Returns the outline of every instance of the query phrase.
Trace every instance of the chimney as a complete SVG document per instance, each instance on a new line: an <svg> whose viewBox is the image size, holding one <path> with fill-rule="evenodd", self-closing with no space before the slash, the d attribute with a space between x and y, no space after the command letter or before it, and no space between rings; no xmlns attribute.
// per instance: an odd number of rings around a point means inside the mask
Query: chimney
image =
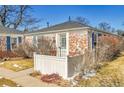
<svg viewBox="0 0 124 93"><path fill-rule="evenodd" d="M71 17L69 16L68 20L71 21Z"/></svg>
<svg viewBox="0 0 124 93"><path fill-rule="evenodd" d="M47 27L49 27L49 22L47 22Z"/></svg>
<svg viewBox="0 0 124 93"><path fill-rule="evenodd" d="M28 29L26 27L24 30L24 33L28 32Z"/></svg>

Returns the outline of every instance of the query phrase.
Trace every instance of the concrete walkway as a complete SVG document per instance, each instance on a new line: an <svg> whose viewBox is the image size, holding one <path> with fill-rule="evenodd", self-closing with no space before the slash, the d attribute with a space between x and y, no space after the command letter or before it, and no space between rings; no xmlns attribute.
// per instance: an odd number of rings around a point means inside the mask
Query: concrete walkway
<svg viewBox="0 0 124 93"><path fill-rule="evenodd" d="M30 75L28 74L33 72L33 68L32 68L25 70L17 72L15 72L11 70L10 70L0 67L0 74L1 76L6 78L9 79L10 79L20 85L24 87L56 87L58 86L54 84L50 84L43 82L42 81L35 78L31 76L28 76Z"/></svg>

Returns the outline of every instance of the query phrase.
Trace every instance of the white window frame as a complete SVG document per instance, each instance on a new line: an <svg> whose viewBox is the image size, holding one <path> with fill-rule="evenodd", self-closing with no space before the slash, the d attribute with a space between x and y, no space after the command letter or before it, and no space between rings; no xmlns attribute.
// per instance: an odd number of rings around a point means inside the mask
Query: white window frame
<svg viewBox="0 0 124 93"><path fill-rule="evenodd" d="M13 48L12 44L12 42L13 44L12 39L16 39L16 46L17 48L18 42L18 38L16 37L11 37L11 41L10 39L11 45L11 49L14 50L15 48Z"/></svg>

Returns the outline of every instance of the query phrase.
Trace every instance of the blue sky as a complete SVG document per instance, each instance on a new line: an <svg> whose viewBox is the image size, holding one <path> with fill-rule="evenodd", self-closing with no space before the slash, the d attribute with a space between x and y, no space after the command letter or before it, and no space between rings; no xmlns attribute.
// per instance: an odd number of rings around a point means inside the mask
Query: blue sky
<svg viewBox="0 0 124 93"><path fill-rule="evenodd" d="M109 5L111 6L104 5L106 6L98 5L100 6L96 5L82 5L78 6L80 5L75 6L71 5L65 6L66 5L60 6L61 5L55 6L53 5L49 6L51 5L45 6L47 5L43 5L39 6L32 6L33 10L32 15L37 18L40 18L41 20L41 27L45 27L46 25L47 20L50 24L51 25L63 22L68 20L68 18L70 15L72 20L73 19L76 17L81 16L86 18L89 19L91 25L95 27L96 26L101 22L106 22L110 24L111 24L111 26L117 29L124 29L124 25L123 27L122 24L124 21L124 6L113 6Z"/></svg>

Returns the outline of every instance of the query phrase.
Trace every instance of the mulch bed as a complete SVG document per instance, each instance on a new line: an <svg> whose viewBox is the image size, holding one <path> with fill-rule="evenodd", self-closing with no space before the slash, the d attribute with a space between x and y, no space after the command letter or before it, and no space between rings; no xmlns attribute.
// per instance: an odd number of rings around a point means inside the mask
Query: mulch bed
<svg viewBox="0 0 124 93"><path fill-rule="evenodd" d="M44 82L50 83L54 83L57 82L57 81L62 79L63 78L58 75L58 74L52 73L54 74L46 75L41 76L41 80Z"/></svg>
<svg viewBox="0 0 124 93"><path fill-rule="evenodd" d="M15 52L9 51L0 51L0 57L1 59L6 58L10 58L19 57Z"/></svg>
<svg viewBox="0 0 124 93"><path fill-rule="evenodd" d="M41 79L43 82L56 84L62 87L66 87L70 86L70 82L68 80L64 80L62 77L57 74L54 73L52 74L47 75L49 74L46 75L43 75L42 74Z"/></svg>
<svg viewBox="0 0 124 93"><path fill-rule="evenodd" d="M70 86L70 82L68 80L64 80L62 77L55 73L51 74L46 74L44 75L39 72L34 72L29 74L31 75L31 76L41 80L44 82L49 83L55 84L62 87L66 87Z"/></svg>

